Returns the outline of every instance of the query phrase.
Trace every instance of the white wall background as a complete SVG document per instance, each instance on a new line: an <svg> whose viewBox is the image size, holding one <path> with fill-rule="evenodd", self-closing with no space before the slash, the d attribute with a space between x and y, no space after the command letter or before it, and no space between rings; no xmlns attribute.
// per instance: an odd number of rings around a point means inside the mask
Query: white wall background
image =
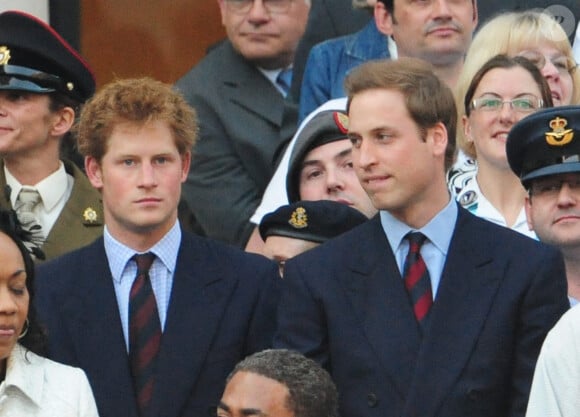
<svg viewBox="0 0 580 417"><path fill-rule="evenodd" d="M49 17L49 13L48 0L0 0L0 12L8 10L21 10L36 16L48 23Z"/></svg>

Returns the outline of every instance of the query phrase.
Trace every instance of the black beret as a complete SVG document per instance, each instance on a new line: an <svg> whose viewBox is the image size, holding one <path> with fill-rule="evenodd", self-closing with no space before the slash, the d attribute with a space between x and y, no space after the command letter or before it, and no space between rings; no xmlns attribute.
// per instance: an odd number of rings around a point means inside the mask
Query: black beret
<svg viewBox="0 0 580 417"><path fill-rule="evenodd" d="M18 11L8 11L0 14L0 90L14 90L41 93L60 92L80 102L86 101L95 92L95 82L93 74L85 61L53 28L34 16Z"/></svg>
<svg viewBox="0 0 580 417"><path fill-rule="evenodd" d="M283 236L320 243L337 236L365 222L369 219L356 209L344 204L329 200L320 200L318 201L301 201L279 207L278 209L264 216L259 227L260 234L263 240L270 236Z"/></svg>
<svg viewBox="0 0 580 417"><path fill-rule="evenodd" d="M580 172L580 106L563 106L540 110L526 117L513 126L507 138L506 151L509 164L513 172L519 177L526 188L530 180L540 177L571 172Z"/></svg>
<svg viewBox="0 0 580 417"><path fill-rule="evenodd" d="M299 177L303 161L308 152L315 148L335 141L347 139L348 125L348 117L346 113L340 111L328 110L319 113L306 123L299 133L290 157L286 182L287 193L289 202L300 201L299 188Z"/></svg>

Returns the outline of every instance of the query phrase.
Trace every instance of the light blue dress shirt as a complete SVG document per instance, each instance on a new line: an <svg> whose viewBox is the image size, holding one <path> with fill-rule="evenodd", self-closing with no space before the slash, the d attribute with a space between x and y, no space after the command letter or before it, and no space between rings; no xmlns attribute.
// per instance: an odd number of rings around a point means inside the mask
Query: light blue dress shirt
<svg viewBox="0 0 580 417"><path fill-rule="evenodd" d="M181 229L177 221L165 236L146 252L153 252L156 256L149 272L152 288L156 299L162 331L164 330L166 317L172 288L177 256L181 241ZM127 351L129 351L128 323L129 319L129 294L137 273L136 261L130 259L138 252L122 244L111 235L105 225L104 232L104 246L113 280Z"/></svg>
<svg viewBox="0 0 580 417"><path fill-rule="evenodd" d="M450 199L449 203L432 219L423 227L417 230L412 228L395 218L388 211L380 211L380 216L381 224L394 254L401 276L405 258L409 249L408 239L404 239L407 233L413 231L418 231L423 233L427 238L421 249L421 254L429 271L434 301L436 296L451 240L456 224L458 212L457 204L454 199Z"/></svg>

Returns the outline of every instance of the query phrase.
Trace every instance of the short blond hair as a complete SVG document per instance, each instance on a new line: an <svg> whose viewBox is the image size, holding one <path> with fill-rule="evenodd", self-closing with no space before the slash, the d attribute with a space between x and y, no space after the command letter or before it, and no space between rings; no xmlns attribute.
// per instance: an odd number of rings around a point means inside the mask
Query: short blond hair
<svg viewBox="0 0 580 417"><path fill-rule="evenodd" d="M500 14L487 21L479 30L474 37L467 53L463 68L454 90L457 107L459 124L464 114L464 104L465 95L474 76L485 63L495 56L503 54L513 56L542 42L548 42L569 58L574 59L571 45L564 30L558 22L549 14L537 11L524 11L520 12L509 12ZM462 126L458 124L457 135L457 145L463 152L472 157L476 157L474 145L465 138ZM572 72L573 88L572 104L580 104L580 71Z"/></svg>

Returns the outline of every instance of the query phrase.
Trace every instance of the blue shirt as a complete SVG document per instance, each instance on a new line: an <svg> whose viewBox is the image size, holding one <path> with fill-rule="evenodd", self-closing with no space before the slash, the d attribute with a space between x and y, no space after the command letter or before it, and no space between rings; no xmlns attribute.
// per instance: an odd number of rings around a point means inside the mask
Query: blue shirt
<svg viewBox="0 0 580 417"><path fill-rule="evenodd" d="M177 221L165 236L146 252L153 252L156 256L149 273L153 291L155 295L162 330L164 330L165 323L171 292L177 257L181 241L181 229ZM110 234L105 225L104 232L104 245L112 277L120 315L127 351L129 351L128 323L129 307L129 296L131 287L136 277L137 271L136 261L130 259L138 252L122 244Z"/></svg>
<svg viewBox="0 0 580 417"><path fill-rule="evenodd" d="M409 249L409 245L408 240L404 238L407 233L411 231L421 231L427 238L421 249L421 254L429 272L432 287L433 299L435 300L438 288L445 263L448 250L455 227L458 214L458 209L457 204L454 199L450 199L449 203L432 219L423 227L419 229L414 229L403 223L394 217L388 211L380 211L380 216L381 224L388 240L390 246L393 251L401 276L405 258Z"/></svg>

